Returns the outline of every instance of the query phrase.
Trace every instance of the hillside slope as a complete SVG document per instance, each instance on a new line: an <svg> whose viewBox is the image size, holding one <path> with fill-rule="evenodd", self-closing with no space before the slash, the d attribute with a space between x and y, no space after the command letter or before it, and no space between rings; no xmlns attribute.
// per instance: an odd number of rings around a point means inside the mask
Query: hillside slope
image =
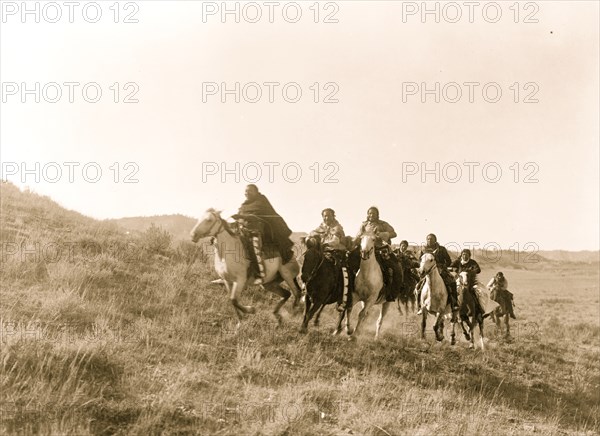
<svg viewBox="0 0 600 436"><path fill-rule="evenodd" d="M320 327L311 326L307 335L298 333L301 316L286 302L284 325L278 326L270 313L276 301L271 294L253 288L242 293L242 302L256 306L256 314L245 317L240 331L236 335L234 315L224 288L209 284L214 275L209 258L188 241L174 242L169 234L159 229L126 235L122 229L64 210L48 199L3 184L0 217L3 252L0 274L2 345L0 352L0 432L11 434L373 434L597 434L600 430L600 375L598 370L599 322L576 310L583 297L591 308L598 305L598 277L592 270L561 285L559 297L551 297L556 283L540 273L513 270L519 318L513 325L513 342L504 342L488 323L486 352L467 350L464 340L454 347L433 342L429 316L427 341L418 340L419 318L389 310L380 342L372 341L373 315L367 321L369 328L356 342L329 335L336 311L329 306L324 312Z"/></svg>

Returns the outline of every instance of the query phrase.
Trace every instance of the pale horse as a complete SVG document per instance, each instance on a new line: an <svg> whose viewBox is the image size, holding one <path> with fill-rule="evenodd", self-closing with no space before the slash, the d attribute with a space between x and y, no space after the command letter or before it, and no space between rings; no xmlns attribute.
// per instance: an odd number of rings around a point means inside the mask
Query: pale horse
<svg viewBox="0 0 600 436"><path fill-rule="evenodd" d="M238 300L239 294L245 289L248 282L248 270L250 263L247 257L246 251L239 235L233 232L229 224L220 216L220 212L214 209L208 209L200 219L190 233L193 242L195 243L201 238L210 236L217 238L214 244L214 264L216 272L222 280L230 294L230 299L238 317L237 329L239 328L243 314L255 313L254 307L242 305ZM294 308L299 304L301 294L300 287L296 279L300 271L299 265L294 257L283 266L280 253L274 259L265 259L265 277L263 281L266 289L281 297L272 312L280 325L282 320L279 312L281 308L290 297L290 292L280 286L280 278L285 281L294 295Z"/></svg>
<svg viewBox="0 0 600 436"><path fill-rule="evenodd" d="M372 306L381 304L380 314L377 320L376 327L375 339L378 339L383 319L391 302L386 301L384 293L382 291L384 284L383 273L375 255L375 241L378 235L370 233L364 233L360 240L360 266L356 276L354 289L350 303L347 309L346 320L346 329L349 335L352 330L350 327L350 317L353 305L362 301L363 307L359 314L356 326L354 330L353 336L357 335L360 327Z"/></svg>
<svg viewBox="0 0 600 436"><path fill-rule="evenodd" d="M418 305L421 309L422 314L421 333L421 338L425 339L426 320L429 312L437 317L433 328L437 341L442 341L444 337L443 331L444 327L443 316L452 314L448 298L446 286L438 270L434 255L430 253L426 253L422 256L418 271L421 277L425 276L425 282L420 292L417 296ZM453 327L451 337L451 344L455 345L455 322L453 322Z"/></svg>

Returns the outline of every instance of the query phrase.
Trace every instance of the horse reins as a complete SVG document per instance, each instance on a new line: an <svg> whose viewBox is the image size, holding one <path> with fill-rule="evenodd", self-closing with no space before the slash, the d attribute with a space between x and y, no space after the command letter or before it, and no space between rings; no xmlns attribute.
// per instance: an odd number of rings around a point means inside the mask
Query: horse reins
<svg viewBox="0 0 600 436"><path fill-rule="evenodd" d="M323 254L319 263L311 272L308 278L304 283L306 285L314 278L317 272L323 263L325 259L325 257Z"/></svg>

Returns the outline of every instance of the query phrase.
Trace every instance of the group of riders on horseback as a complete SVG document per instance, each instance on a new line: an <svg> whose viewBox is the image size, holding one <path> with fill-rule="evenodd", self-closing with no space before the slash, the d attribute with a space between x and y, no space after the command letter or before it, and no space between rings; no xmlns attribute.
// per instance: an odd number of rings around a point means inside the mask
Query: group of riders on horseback
<svg viewBox="0 0 600 436"><path fill-rule="evenodd" d="M337 309L341 312L347 309L348 296L352 291L354 278L360 264L360 254L357 248L361 237L365 234L376 234L375 247L375 254L381 268L384 280L383 292L386 301L401 300L405 302L413 295L418 294L425 280L417 272L420 262L411 250L406 240L401 241L398 249L393 249L390 241L397 236L393 227L379 218L379 210L375 207L370 207L367 212L367 219L362 223L358 232L354 238L346 236L343 228L336 218L334 209L328 208L322 210L322 223L308 235L305 241L308 249L319 247L325 260L334 264L340 278L348 277L344 292L338 296ZM263 255L263 244L274 244L280 253L284 264L293 258L293 243L289 238L292 232L264 195L260 193L256 185L247 185L245 192L246 200L241 206L235 217L240 225L247 254L253 253L250 275L256 277L254 284L261 284L265 276L265 269ZM471 251L467 249L462 250L460 257L453 262L445 247L439 244L434 234L428 234L426 240L426 244L419 256L429 252L433 255L439 272L445 284L453 314L460 310L456 281L450 271L460 274L464 271L472 277L470 281L473 285L470 291L474 293L476 302L483 306L482 292L477 285L476 275L481 272L479 265L472 257ZM486 285L491 291L491 299L503 305L511 317L515 318L512 302L512 295L507 288L507 281L501 271ZM480 313L485 313L482 307Z"/></svg>

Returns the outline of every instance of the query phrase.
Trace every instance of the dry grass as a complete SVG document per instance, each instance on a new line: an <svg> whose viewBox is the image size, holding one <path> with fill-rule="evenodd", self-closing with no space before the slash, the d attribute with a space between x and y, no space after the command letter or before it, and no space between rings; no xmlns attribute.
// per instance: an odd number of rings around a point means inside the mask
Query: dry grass
<svg viewBox="0 0 600 436"><path fill-rule="evenodd" d="M325 309L320 328L310 326L308 335L299 334L300 316L284 312L286 323L279 330L270 314L274 299L253 289L244 293L243 300L257 306L257 314L247 317L239 334L234 333L233 313L223 288L210 285L211 267L199 258L191 264L195 250L188 243L154 252L156 233L136 236L125 246L126 236L116 229L63 210L49 200L2 185L2 243L68 241L79 247L95 244L103 248L94 259L80 251L54 262L3 252L0 309L3 342L0 354L1 429L8 434L347 434L395 435L400 434L597 434L600 399L598 299L598 265L569 274L569 269L550 271L504 270L515 294L518 319L513 325L514 342L505 343L490 323L486 323L487 351L468 350L463 339L456 347L417 339L418 319L392 310L384 322L381 341L374 343L372 336L376 313L371 313L364 335L355 342L328 335L334 324L334 308ZM488 267L481 276L489 279L494 271Z"/></svg>

